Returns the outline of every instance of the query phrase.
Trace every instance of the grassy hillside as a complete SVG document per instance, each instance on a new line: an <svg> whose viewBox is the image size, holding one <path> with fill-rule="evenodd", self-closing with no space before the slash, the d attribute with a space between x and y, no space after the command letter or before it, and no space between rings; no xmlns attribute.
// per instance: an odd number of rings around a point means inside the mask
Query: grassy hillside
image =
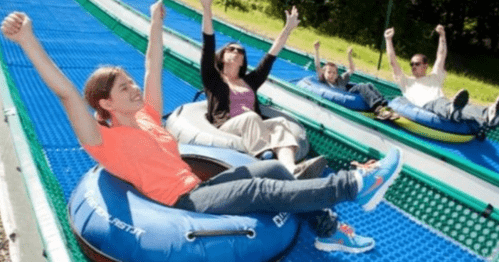
<svg viewBox="0 0 499 262"><path fill-rule="evenodd" d="M387 80L392 81L392 75L386 54L383 54L381 67L379 71L377 69L379 56L379 52L370 47L350 43L340 38L322 35L312 28L305 28L299 27L293 32L286 45L311 54L313 53L313 43L317 40L321 40L321 57L325 59L345 65L347 65L347 56L346 51L351 45L354 50L354 61L358 70ZM252 10L245 12L231 8L225 10L224 6L215 4L213 10L215 16L247 30L271 39L275 39L283 27L283 21L269 17L260 10ZM449 72L444 87L444 91L449 98L457 91L462 88L468 89L470 93L472 101L479 104L487 104L494 101L499 94L499 84L489 84L462 74ZM407 75L410 74L409 60L399 59L397 60ZM198 0L180 0L188 5L200 10L201 6ZM435 42L435 53L437 46L438 42ZM394 41L396 41L397 34L395 34Z"/></svg>

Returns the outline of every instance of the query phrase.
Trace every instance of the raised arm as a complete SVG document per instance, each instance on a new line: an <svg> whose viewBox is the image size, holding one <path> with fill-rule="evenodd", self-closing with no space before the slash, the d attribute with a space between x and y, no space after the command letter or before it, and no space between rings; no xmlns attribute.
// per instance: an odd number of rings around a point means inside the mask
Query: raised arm
<svg viewBox="0 0 499 262"><path fill-rule="evenodd" d="M320 41L316 41L314 44L315 53L314 60L315 67L316 73L319 79L322 73L322 69L321 65L319 52L320 46Z"/></svg>
<svg viewBox="0 0 499 262"><path fill-rule="evenodd" d="M222 79L219 72L215 67L215 37L213 29L212 20L212 13L211 8L212 0L200 0L203 7L203 22L202 26L203 36L203 42L201 58L201 75L205 91L208 91L207 94L210 93L220 92L217 90L222 87Z"/></svg>
<svg viewBox="0 0 499 262"><path fill-rule="evenodd" d="M2 24L1 30L6 37L19 44L31 61L46 84L60 99L69 117L71 123L80 143L87 145L97 145L101 144L102 139L98 130L98 123L88 111L84 100L78 91L66 76L64 75L47 54L33 33L31 21L25 13L15 12L5 18Z"/></svg>
<svg viewBox="0 0 499 262"><path fill-rule="evenodd" d="M294 5L290 13L287 9L285 12L286 16L286 23L283 29L277 38L274 42L268 53L274 56L277 56L284 46L287 40L293 29L295 29L298 25L300 21L298 18L298 11L297 9Z"/></svg>
<svg viewBox="0 0 499 262"><path fill-rule="evenodd" d="M165 16L165 9L161 1L158 1L152 5L150 9L151 13L151 18L150 33L145 62L144 96L145 102L153 107L155 110L161 114L163 110L162 81L163 50L163 39L162 34L163 20Z"/></svg>
<svg viewBox="0 0 499 262"><path fill-rule="evenodd" d="M435 30L439 35L439 41L436 59L433 69L433 73L436 73L445 71L445 62L447 54L447 46L446 41L445 30L443 26L439 24L436 28Z"/></svg>
<svg viewBox="0 0 499 262"><path fill-rule="evenodd" d="M396 79L400 77L403 73L401 69L399 64L398 64L393 44L392 40L394 35L394 28L390 28L385 31L384 35L386 42L386 49L388 57L390 61L390 64L393 70L394 76Z"/></svg>
<svg viewBox="0 0 499 262"><path fill-rule="evenodd" d="M347 73L352 74L355 70L355 65L353 61L352 52L353 54L353 49L354 48L350 47L347 52L348 54L349 67L347 71Z"/></svg>
<svg viewBox="0 0 499 262"><path fill-rule="evenodd" d="M213 35L214 31L213 28L212 15L212 11L211 7L212 3L213 0L202 0L200 1L203 7L203 9L202 30L204 34Z"/></svg>

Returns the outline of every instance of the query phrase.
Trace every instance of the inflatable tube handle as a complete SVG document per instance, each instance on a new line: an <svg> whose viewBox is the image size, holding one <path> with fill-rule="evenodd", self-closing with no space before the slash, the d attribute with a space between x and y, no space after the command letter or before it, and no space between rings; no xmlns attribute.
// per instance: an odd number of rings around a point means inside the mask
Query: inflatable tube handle
<svg viewBox="0 0 499 262"><path fill-rule="evenodd" d="M170 112L162 116L162 119L165 120L171 115L176 112L174 111L172 112ZM177 109L176 114L177 116L180 115L183 109L183 105L181 106L180 106L178 110Z"/></svg>
<svg viewBox="0 0 499 262"><path fill-rule="evenodd" d="M192 242L198 237L209 237L222 236L241 235L245 235L250 239L254 239L256 236L256 232L254 229L250 228L251 229L241 230L216 230L194 231L188 231L185 236L185 237L187 241Z"/></svg>
<svg viewBox="0 0 499 262"><path fill-rule="evenodd" d="M204 93L204 90L199 90L201 91L196 92L196 94L195 94L193 99L192 102L196 102L199 97Z"/></svg>

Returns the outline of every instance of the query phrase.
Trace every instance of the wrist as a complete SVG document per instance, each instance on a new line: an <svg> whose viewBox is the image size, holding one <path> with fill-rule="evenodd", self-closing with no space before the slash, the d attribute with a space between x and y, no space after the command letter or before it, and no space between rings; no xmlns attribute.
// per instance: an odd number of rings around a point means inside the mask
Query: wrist
<svg viewBox="0 0 499 262"><path fill-rule="evenodd" d="M285 24L284 28L290 31L294 30L297 26L296 22L289 21L288 20Z"/></svg>
<svg viewBox="0 0 499 262"><path fill-rule="evenodd" d="M33 44L37 42L37 40L33 34L29 34L24 36L20 38L19 38L18 42L21 47L25 49L29 49Z"/></svg>

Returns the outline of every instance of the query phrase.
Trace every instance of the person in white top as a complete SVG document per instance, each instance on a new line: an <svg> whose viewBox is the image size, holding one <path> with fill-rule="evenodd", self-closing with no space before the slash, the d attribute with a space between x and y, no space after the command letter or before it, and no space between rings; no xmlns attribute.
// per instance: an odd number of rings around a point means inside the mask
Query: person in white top
<svg viewBox="0 0 499 262"><path fill-rule="evenodd" d="M427 57L422 54L415 54L411 59L412 76L405 75L397 61L395 52L392 40L395 32L394 28L390 28L385 31L384 35L386 42L386 48L395 81L400 87L405 101L423 108L447 119L458 122L465 122L474 130L478 133L481 130L497 126L499 123L499 118L497 113L499 108L499 96L491 106L486 107L468 104L469 95L467 90L463 89L458 92L451 101L444 96L442 87L446 76L445 66L445 62L447 54L447 47L444 27L439 25L434 29L439 35L439 41L436 59L431 74L426 74L429 66Z"/></svg>

